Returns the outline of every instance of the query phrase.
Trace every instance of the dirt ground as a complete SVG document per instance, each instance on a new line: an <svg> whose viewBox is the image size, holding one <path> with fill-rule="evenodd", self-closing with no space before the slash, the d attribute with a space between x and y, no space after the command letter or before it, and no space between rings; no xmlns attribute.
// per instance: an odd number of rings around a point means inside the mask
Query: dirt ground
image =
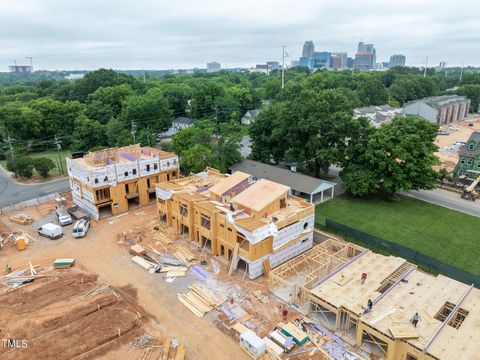
<svg viewBox="0 0 480 360"><path fill-rule="evenodd" d="M65 236L54 241L36 235L36 223L24 226L11 223L6 216L0 217L0 231L7 233L14 230L25 230L36 238L36 242L20 253L9 243L0 253L0 268L2 272L7 263L14 269L24 269L29 262L36 264L50 264L57 258L73 258L90 272L98 275L100 282L109 284L118 289L129 288L136 293L136 300L149 316L148 333L161 334L166 338L172 338L185 343L186 359L249 359L238 344L238 340L230 337L223 331L214 325L218 317L209 314L202 319L197 318L177 300L177 293L182 290L182 278L178 278L171 284L166 282L160 274L151 274L132 262L126 246L119 239L118 234L124 231L130 235L141 231L142 241L148 241L151 235L151 231L156 223L156 213L154 204L119 216L92 223L87 237L75 240L71 235L71 225L64 227ZM272 312L272 306L262 305L248 294L244 297L251 305L252 322L256 322L261 332L265 333L270 324L280 317L279 313ZM25 209L19 212L33 216L36 221L53 215L54 203L46 203L36 207ZM103 359L126 359L139 358L138 354L132 357L129 345L122 345L120 350L103 355ZM247 282L237 275L238 279L234 282L244 293ZM78 343L83 336L87 336L88 330L77 328L78 337L73 337ZM268 290L264 280L253 285L266 294ZM200 254L201 250L187 243L192 248ZM104 316L117 316L112 313L106 311ZM107 333L96 335L104 339ZM220 264L224 273L224 264ZM44 358L58 359L52 356Z"/></svg>
<svg viewBox="0 0 480 360"><path fill-rule="evenodd" d="M435 142L439 148L439 152L436 153L442 163L441 167L445 168L450 172L452 172L458 161L458 152L443 152L441 148L452 146L453 143L458 140L463 141L467 141L470 136L472 132L480 130L480 118L470 115L467 120L457 123L453 123L452 125L456 126L461 130L457 131L452 131L447 129L450 134L448 135L437 135ZM473 123L473 127L468 126L469 121Z"/></svg>
<svg viewBox="0 0 480 360"><path fill-rule="evenodd" d="M81 270L79 266L66 270L53 270L51 266L43 267L45 271L37 267L38 274L47 276L38 278L32 283L6 293L0 297L0 325L2 339L26 340L26 346L17 348L0 347L0 358L16 360L41 359L91 359L101 357L104 353L118 354L118 350L121 345L130 343L133 339L144 333L144 323L148 322L148 318L143 310L136 303L135 296L125 295L125 290L109 288L97 294L88 294L103 285L98 282L98 276ZM124 353L137 358L142 349L130 346Z"/></svg>

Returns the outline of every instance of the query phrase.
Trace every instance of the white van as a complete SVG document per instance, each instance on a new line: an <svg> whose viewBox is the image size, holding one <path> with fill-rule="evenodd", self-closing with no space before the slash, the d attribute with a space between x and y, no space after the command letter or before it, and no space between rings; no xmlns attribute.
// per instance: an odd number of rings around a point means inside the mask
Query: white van
<svg viewBox="0 0 480 360"><path fill-rule="evenodd" d="M40 236L41 235L47 237L53 240L53 239L57 239L63 236L63 232L61 226L52 223L48 223L39 227L37 230Z"/></svg>
<svg viewBox="0 0 480 360"><path fill-rule="evenodd" d="M76 222L72 231L72 234L74 238L76 238L85 237L89 228L89 221L85 219L81 219Z"/></svg>

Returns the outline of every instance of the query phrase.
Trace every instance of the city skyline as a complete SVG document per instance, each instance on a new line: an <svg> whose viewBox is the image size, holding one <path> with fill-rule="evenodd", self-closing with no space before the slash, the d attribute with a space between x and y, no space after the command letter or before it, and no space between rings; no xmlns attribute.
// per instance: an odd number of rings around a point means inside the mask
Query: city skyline
<svg viewBox="0 0 480 360"><path fill-rule="evenodd" d="M220 62L223 68L238 67L251 67L269 60L281 61L281 49L284 44L289 55L286 63L301 57L303 44L306 40L313 40L316 51L347 52L350 57L354 56L359 41L376 44L377 62L388 61L393 54L404 54L407 59L406 66L421 66L429 56L428 66L436 66L443 60L450 66L480 66L478 45L480 38L477 12L474 1L460 0L455 6L475 10L462 12L449 11L442 1L425 1L420 4L410 0L395 4L385 4L373 0L347 6L308 0L304 5L309 11L301 11L294 1L265 1L261 3L248 0L241 3L228 3L213 1L201 4L190 0L173 3L143 0L135 2L106 0L100 3L89 0L74 5L56 0L11 2L0 0L0 30L2 34L0 41L0 71L6 71L16 59L18 64L29 65L31 56L36 69L58 70L93 69L104 67L119 69L136 69L205 68L207 62ZM317 26L322 23L322 32Z"/></svg>

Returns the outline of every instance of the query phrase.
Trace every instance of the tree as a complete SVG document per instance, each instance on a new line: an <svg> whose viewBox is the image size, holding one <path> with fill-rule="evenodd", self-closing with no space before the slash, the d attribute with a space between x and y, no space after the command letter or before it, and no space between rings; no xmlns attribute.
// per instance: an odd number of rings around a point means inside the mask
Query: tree
<svg viewBox="0 0 480 360"><path fill-rule="evenodd" d="M97 121L92 120L83 115L76 119L74 123L75 131L71 145L72 150L77 151L86 151L97 146L107 145L108 141L107 137L105 133L105 126L101 124Z"/></svg>
<svg viewBox="0 0 480 360"><path fill-rule="evenodd" d="M470 108L469 112L473 113L480 110L480 84L468 84L461 86L458 90L458 94L463 95L470 99L471 101Z"/></svg>
<svg viewBox="0 0 480 360"><path fill-rule="evenodd" d="M33 174L33 170L34 168L33 164L33 160L31 157L27 156L24 156L17 158L15 164L15 173L23 177L27 178L31 178Z"/></svg>
<svg viewBox="0 0 480 360"><path fill-rule="evenodd" d="M185 167L187 173L193 172L195 173L203 171L207 167L211 167L215 162L215 158L213 154L211 149L199 144L197 144L192 147L184 151L181 158L182 160L182 166Z"/></svg>
<svg viewBox="0 0 480 360"><path fill-rule="evenodd" d="M144 129L148 129L153 132L162 132L166 130L171 126L173 116L172 111L168 108L168 103L160 89L154 88L148 91L145 95L139 95L131 96L126 99L122 112L122 119L125 126L130 126L132 121L137 126L138 130Z"/></svg>
<svg viewBox="0 0 480 360"><path fill-rule="evenodd" d="M50 170L51 170L55 168L55 164L50 158L44 157L39 157L34 159L33 160L33 165L35 169L42 177L47 178L49 175Z"/></svg>
<svg viewBox="0 0 480 360"><path fill-rule="evenodd" d="M381 105L386 103L388 99L388 94L385 87L382 82L376 79L368 79L364 81L358 86L357 91L358 97L364 106Z"/></svg>
<svg viewBox="0 0 480 360"><path fill-rule="evenodd" d="M129 85L124 84L110 87L101 87L91 94L88 95L88 104L86 110L87 116L94 120L98 120L101 124L105 124L113 117L117 117L121 112L123 103L125 99L133 94L133 92Z"/></svg>
<svg viewBox="0 0 480 360"><path fill-rule="evenodd" d="M346 164L341 173L342 180L347 190L358 196L365 196L375 194L384 194L392 197L402 189L407 191L422 189L433 189L436 185L437 175L432 167L438 163L438 159L433 153L438 150L434 142L437 129L436 125L422 119L407 116L396 118L390 123L383 125L369 136L367 144L363 153L357 151Z"/></svg>

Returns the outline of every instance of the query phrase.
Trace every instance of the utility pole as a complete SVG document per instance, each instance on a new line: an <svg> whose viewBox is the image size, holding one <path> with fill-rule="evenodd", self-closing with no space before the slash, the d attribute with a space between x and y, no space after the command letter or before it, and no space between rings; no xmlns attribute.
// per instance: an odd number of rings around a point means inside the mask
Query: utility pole
<svg viewBox="0 0 480 360"><path fill-rule="evenodd" d="M426 56L425 66L424 71L424 77L423 75L424 79L426 76L428 64L428 56Z"/></svg>
<svg viewBox="0 0 480 360"><path fill-rule="evenodd" d="M281 87L282 91L284 89L285 77L285 45L282 45L282 72Z"/></svg>
<svg viewBox="0 0 480 360"><path fill-rule="evenodd" d="M146 77L145 68L143 68L143 80L144 84L146 81Z"/></svg>
<svg viewBox="0 0 480 360"><path fill-rule="evenodd" d="M463 76L464 67L464 63L462 63L461 71L460 73L459 80L459 84L461 83Z"/></svg>
<svg viewBox="0 0 480 360"><path fill-rule="evenodd" d="M12 159L16 158L15 157L14 155L14 151L11 141L11 137L9 136L7 136L7 141L9 145L9 151L10 149Z"/></svg>
<svg viewBox="0 0 480 360"><path fill-rule="evenodd" d="M55 139L54 142L57 148L58 161L59 165L59 170L60 174L63 174L63 169L60 152L61 148L61 141L59 140L57 135L55 135Z"/></svg>
<svg viewBox="0 0 480 360"><path fill-rule="evenodd" d="M131 134L133 138L134 142L135 142L136 137L135 134L136 136L136 131L137 127L134 123L132 119L131 124Z"/></svg>

